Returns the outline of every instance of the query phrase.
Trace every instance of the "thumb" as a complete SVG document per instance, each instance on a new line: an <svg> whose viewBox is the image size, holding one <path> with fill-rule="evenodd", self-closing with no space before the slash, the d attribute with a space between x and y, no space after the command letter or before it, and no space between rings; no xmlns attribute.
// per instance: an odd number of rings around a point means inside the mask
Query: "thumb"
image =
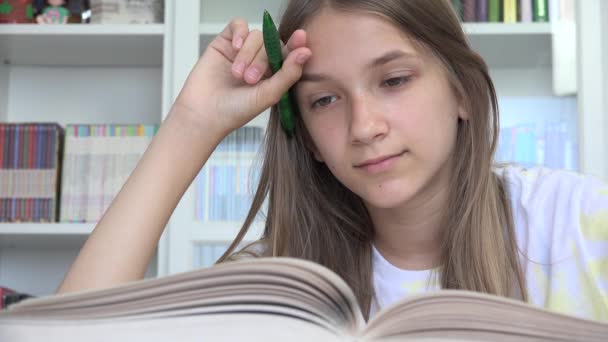
<svg viewBox="0 0 608 342"><path fill-rule="evenodd" d="M308 48L303 47L293 51L288 55L281 68L271 77L259 83L258 95L259 103L264 107L262 110L266 109L279 102L281 96L289 90L301 77L303 69L303 66L310 57L312 53Z"/></svg>

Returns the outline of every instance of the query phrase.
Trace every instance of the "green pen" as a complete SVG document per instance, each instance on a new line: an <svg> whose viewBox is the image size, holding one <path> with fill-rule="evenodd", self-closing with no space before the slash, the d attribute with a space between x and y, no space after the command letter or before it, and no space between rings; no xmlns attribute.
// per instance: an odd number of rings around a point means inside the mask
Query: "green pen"
<svg viewBox="0 0 608 342"><path fill-rule="evenodd" d="M274 75L282 66L283 60L282 55L280 38L276 27L269 12L265 9L263 20L263 36L264 44L268 58L271 71ZM288 137L292 137L295 129L295 118L289 92L282 95L278 104L279 116L282 127Z"/></svg>

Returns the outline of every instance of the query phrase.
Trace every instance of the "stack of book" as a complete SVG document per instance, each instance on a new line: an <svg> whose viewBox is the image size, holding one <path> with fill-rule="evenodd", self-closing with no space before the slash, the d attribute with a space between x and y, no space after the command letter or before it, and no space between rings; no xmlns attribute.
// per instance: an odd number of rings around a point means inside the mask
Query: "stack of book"
<svg viewBox="0 0 608 342"><path fill-rule="evenodd" d="M91 14L91 23L98 24L146 24L159 23L163 22L164 10L164 0L90 0Z"/></svg>
<svg viewBox="0 0 608 342"><path fill-rule="evenodd" d="M68 125L66 129L65 148L63 162L60 222L95 222L99 220L130 174L147 148L158 128L158 125Z"/></svg>
<svg viewBox="0 0 608 342"><path fill-rule="evenodd" d="M57 209L60 167L61 138L63 131L61 127L54 123L23 123L19 124L0 124L0 188L0 222L55 222L57 217Z"/></svg>
<svg viewBox="0 0 608 342"><path fill-rule="evenodd" d="M196 188L196 219L203 221L242 221L246 215L251 203L252 196L259 179L259 168L255 163L256 155L263 138L263 129L259 127L243 127L229 134L218 146L195 180Z"/></svg>
<svg viewBox="0 0 608 342"><path fill-rule="evenodd" d="M528 22L546 22L550 21L550 12L558 10L562 2L573 1L571 0L451 0L456 13L462 22L486 22L505 23Z"/></svg>
<svg viewBox="0 0 608 342"><path fill-rule="evenodd" d="M501 129L500 134L500 138L496 157L497 161L504 162L515 162L525 167L532 167L542 165L551 168L571 170L577 170L577 165L576 160L577 154L576 142L571 136L568 130L568 124L565 122L555 122L553 123L547 123L541 127L535 124L530 124L522 123L514 127L506 127Z"/></svg>

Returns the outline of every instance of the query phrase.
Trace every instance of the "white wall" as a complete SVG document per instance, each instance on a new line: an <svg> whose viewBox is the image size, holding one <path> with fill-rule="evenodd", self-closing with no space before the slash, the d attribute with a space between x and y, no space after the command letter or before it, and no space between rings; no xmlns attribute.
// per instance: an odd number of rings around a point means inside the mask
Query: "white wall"
<svg viewBox="0 0 608 342"><path fill-rule="evenodd" d="M608 100L606 100L606 90L608 86L608 57L606 45L607 36L605 11L608 6L607 1L601 0L588 0L577 2L578 43L579 95L579 143L583 152L580 156L579 163L583 172L603 178L608 180L608 138L605 133L608 126Z"/></svg>
<svg viewBox="0 0 608 342"><path fill-rule="evenodd" d="M101 123L114 123L118 124L135 123L152 124L159 123L161 118L161 102L162 70L158 67L61 67L11 66L9 74L8 117L9 121L16 122L33 121L46 122L50 119L61 124L76 123L90 124ZM89 83L94 84L90 87L81 86Z"/></svg>
<svg viewBox="0 0 608 342"><path fill-rule="evenodd" d="M29 248L14 248L5 245L0 248L0 279L3 279L2 286L15 289L22 292L37 296L49 295L54 293L58 285L63 279L66 273L78 254L81 246L84 244L85 237L75 237L71 239L63 237L62 239L67 241L64 245L56 245L53 247L47 247L40 245ZM157 258L155 254L144 278L149 278L156 277ZM81 240L69 242L66 240Z"/></svg>

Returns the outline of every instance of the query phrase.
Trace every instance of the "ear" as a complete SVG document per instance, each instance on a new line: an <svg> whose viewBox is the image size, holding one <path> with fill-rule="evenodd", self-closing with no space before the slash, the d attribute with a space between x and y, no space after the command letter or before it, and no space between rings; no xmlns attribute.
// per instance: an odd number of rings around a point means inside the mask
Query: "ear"
<svg viewBox="0 0 608 342"><path fill-rule="evenodd" d="M469 120L470 118L470 114L466 111L462 105L463 104L459 104L458 109L458 118L462 120Z"/></svg>

